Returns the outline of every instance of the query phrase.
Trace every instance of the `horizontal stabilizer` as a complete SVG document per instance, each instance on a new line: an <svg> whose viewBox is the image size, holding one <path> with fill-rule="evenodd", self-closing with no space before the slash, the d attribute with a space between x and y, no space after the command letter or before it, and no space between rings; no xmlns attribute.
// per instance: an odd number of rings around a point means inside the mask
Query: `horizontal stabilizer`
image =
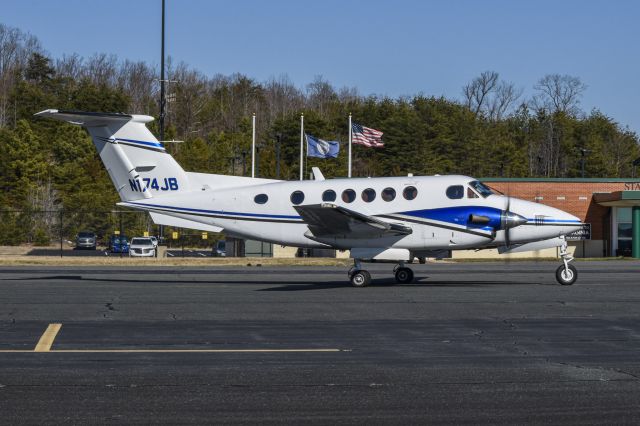
<svg viewBox="0 0 640 426"><path fill-rule="evenodd" d="M175 227L199 230L209 232L213 232L218 233L223 231L223 228L198 222L193 221L153 212L149 212L150 215L155 224Z"/></svg>
<svg viewBox="0 0 640 426"><path fill-rule="evenodd" d="M147 123L153 121L154 117L143 115L134 115L119 113L105 113L91 112L71 111L52 109L48 109L35 114L35 116L41 117L45 117L80 125L84 127L99 127L112 124L132 122L143 123Z"/></svg>

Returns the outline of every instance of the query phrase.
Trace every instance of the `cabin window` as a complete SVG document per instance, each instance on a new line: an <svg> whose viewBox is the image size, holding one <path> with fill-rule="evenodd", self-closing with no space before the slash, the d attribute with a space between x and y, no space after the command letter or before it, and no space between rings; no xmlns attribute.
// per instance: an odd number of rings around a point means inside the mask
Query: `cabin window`
<svg viewBox="0 0 640 426"><path fill-rule="evenodd" d="M396 196L396 191L392 188L388 187L390 188L386 188L381 192L381 196L384 201L389 202L394 200Z"/></svg>
<svg viewBox="0 0 640 426"><path fill-rule="evenodd" d="M322 196L322 200L326 202L334 202L336 199L336 195L335 191L331 190L327 190L323 192Z"/></svg>
<svg viewBox="0 0 640 426"><path fill-rule="evenodd" d="M303 192L301 191L295 191L291 194L290 198L291 202L295 205L297 205L301 204L304 200L305 196Z"/></svg>
<svg viewBox="0 0 640 426"><path fill-rule="evenodd" d="M346 203L350 203L354 201L356 197L356 194L354 190L350 189L347 189L343 191L342 196L342 201Z"/></svg>
<svg viewBox="0 0 640 426"><path fill-rule="evenodd" d="M258 204L264 204L268 201L268 197L267 194L259 194L254 197L254 202Z"/></svg>
<svg viewBox="0 0 640 426"><path fill-rule="evenodd" d="M368 188L363 191L361 195L362 200L366 202L372 202L376 197L376 193L374 189L370 188Z"/></svg>
<svg viewBox="0 0 640 426"><path fill-rule="evenodd" d="M464 187L461 185L454 185L449 187L448 187L446 191L446 194L449 199L462 199L464 196Z"/></svg>
<svg viewBox="0 0 640 426"><path fill-rule="evenodd" d="M409 186L404 189L403 193L403 197L407 200L412 200L416 198L418 193L417 189L413 186Z"/></svg>

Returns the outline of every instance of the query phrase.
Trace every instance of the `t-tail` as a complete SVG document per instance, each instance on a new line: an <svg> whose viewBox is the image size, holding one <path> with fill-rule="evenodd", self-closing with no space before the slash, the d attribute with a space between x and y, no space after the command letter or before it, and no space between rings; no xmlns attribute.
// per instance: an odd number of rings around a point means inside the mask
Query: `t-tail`
<svg viewBox="0 0 640 426"><path fill-rule="evenodd" d="M36 116L51 118L79 125L86 128L91 136L94 144L122 201L130 201L164 196L189 190L189 181L186 173L147 128L144 124L153 120L153 116L65 111L49 109L36 114Z"/></svg>

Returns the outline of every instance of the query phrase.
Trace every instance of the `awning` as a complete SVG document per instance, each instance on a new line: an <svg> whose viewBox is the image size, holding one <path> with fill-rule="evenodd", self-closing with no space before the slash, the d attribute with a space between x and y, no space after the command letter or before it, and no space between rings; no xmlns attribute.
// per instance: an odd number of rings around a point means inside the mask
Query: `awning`
<svg viewBox="0 0 640 426"><path fill-rule="evenodd" d="M594 193L593 198L596 203L603 206L627 207L640 206L640 191L615 191L617 192L605 193Z"/></svg>

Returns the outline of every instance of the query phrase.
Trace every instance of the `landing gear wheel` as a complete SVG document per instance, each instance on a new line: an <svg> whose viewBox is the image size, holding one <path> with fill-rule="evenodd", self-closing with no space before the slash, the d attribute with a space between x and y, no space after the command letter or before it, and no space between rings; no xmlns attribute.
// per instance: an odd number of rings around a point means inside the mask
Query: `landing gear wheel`
<svg viewBox="0 0 640 426"><path fill-rule="evenodd" d="M404 267L400 267L396 269L395 274L395 278L398 283L403 284L411 283L413 280L414 276L413 272L410 268Z"/></svg>
<svg viewBox="0 0 640 426"><path fill-rule="evenodd" d="M556 278L559 284L564 285L571 285L577 280L578 274L577 269L572 265L568 265L568 269L562 264L556 271Z"/></svg>
<svg viewBox="0 0 640 426"><path fill-rule="evenodd" d="M350 282L353 287L365 287L369 285L371 281L371 276L369 272L365 270L357 270L350 274Z"/></svg>

